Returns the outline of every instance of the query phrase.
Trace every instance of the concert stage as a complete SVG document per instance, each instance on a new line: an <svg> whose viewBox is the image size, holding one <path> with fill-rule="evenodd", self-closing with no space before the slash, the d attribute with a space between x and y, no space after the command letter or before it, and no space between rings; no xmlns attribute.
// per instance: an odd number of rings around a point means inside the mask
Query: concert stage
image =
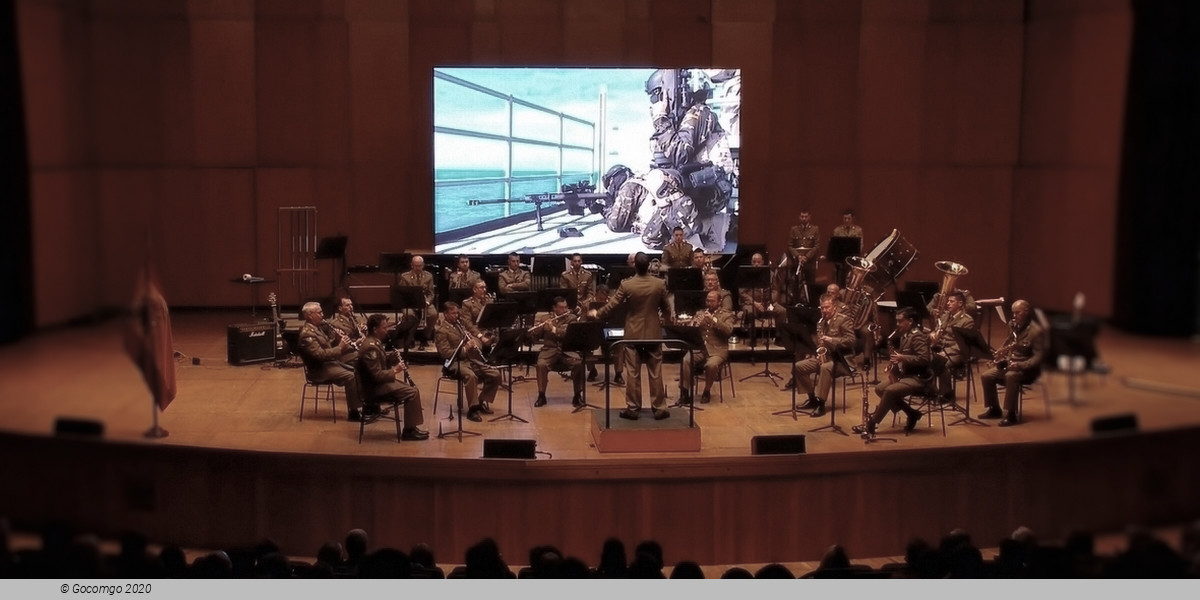
<svg viewBox="0 0 1200 600"><path fill-rule="evenodd" d="M911 436L885 422L880 432L897 442L867 445L857 436L817 430L831 419L772 415L791 406L791 396L766 376L737 381L694 414L703 436L696 451L602 452L592 435L600 410L572 411L569 383L552 373L547 406L535 409L536 385L532 379L515 383L511 413L526 420L495 419L510 408L502 390L490 419L463 425L481 436L398 443L390 421L369 424L361 445L339 394L336 423L326 402L297 419L304 372L267 363L233 367L226 362L226 325L246 319L240 312L177 312L173 316L179 393L160 420L170 437L149 441L140 434L151 426L150 396L123 349L118 323L48 331L0 350L0 374L5 382L0 407L0 459L7 468L0 512L20 524L64 517L100 534L139 529L155 540L195 547L226 547L270 536L291 554L306 555L355 526L370 531L373 545L405 547L425 540L448 562L460 560L466 547L487 535L496 538L506 556L521 557L534 545L548 543L594 563L604 538L617 535L629 545L650 537L663 543L668 564L685 558L708 564L817 560L831 543L842 543L852 556L894 556L913 535L935 540L953 527L966 527L981 545L991 545L1023 523L1048 540L1074 530L1115 531L1130 523L1176 524L1200 517L1200 463L1193 450L1200 428L1200 345L1137 337L1105 329L1099 340L1100 356L1113 373L1079 378L1071 405L1065 375L1047 375L1026 402L1026 422L1017 427L949 425L923 420ZM437 366L417 365L413 374L422 392L427 431L447 426L446 396L432 412ZM537 460L483 459L483 439L535 439ZM804 455L750 455L752 437L805 434ZM99 420L106 427L103 438L53 437L57 417ZM831 418L846 431L861 420L862 388L854 385ZM1091 435L1093 419L1128 413L1137 415L1138 431ZM733 364L735 380L763 370L762 362ZM588 402L604 406L604 390L589 386ZM667 368L663 376L673 399L677 371ZM613 387L612 409L623 407L623 388ZM787 365L773 362L771 368L787 377Z"/></svg>

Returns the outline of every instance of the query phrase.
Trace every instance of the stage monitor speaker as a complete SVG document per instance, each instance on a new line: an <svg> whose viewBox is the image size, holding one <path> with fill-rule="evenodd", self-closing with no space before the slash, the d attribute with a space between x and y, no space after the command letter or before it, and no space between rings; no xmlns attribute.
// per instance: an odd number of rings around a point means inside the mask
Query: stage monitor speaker
<svg viewBox="0 0 1200 600"><path fill-rule="evenodd" d="M754 436L751 441L751 451L753 455L788 454L802 454L806 453L805 437L802 433L793 435L766 435Z"/></svg>
<svg viewBox="0 0 1200 600"><path fill-rule="evenodd" d="M228 363L235 365L242 365L273 360L275 356L274 326L271 322L261 323L234 324L227 327L228 350Z"/></svg>
<svg viewBox="0 0 1200 600"><path fill-rule="evenodd" d="M535 459L536 441L523 439L510 440L506 439L483 439L483 458L526 459Z"/></svg>
<svg viewBox="0 0 1200 600"><path fill-rule="evenodd" d="M1130 413L1121 414L1095 418L1091 422L1091 429L1093 434L1112 433L1130 433L1138 431L1138 422L1136 414Z"/></svg>
<svg viewBox="0 0 1200 600"><path fill-rule="evenodd" d="M59 435L91 436L98 437L103 436L104 430L104 424L97 420L60 417L55 419L54 428L54 434Z"/></svg>

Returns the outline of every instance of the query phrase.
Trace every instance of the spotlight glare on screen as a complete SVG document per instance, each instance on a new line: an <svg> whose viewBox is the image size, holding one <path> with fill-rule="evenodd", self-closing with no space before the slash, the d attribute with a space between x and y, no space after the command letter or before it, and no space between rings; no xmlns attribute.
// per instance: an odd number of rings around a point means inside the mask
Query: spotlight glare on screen
<svg viewBox="0 0 1200 600"><path fill-rule="evenodd" d="M578 252L617 254L661 250L678 226L689 242L714 254L736 251L738 230L741 78L739 68L538 68L442 67L434 69L434 251L441 254L567 253Z"/></svg>

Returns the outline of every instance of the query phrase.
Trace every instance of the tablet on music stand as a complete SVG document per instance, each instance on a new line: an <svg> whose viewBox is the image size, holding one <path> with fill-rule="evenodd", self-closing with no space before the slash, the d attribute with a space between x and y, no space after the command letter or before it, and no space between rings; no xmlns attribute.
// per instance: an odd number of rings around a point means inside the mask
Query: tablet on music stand
<svg viewBox="0 0 1200 600"><path fill-rule="evenodd" d="M576 288L545 288L537 292L537 308L540 310L552 310L554 303L554 298L560 296L566 299L568 304L569 309L573 310L577 307L578 294Z"/></svg>

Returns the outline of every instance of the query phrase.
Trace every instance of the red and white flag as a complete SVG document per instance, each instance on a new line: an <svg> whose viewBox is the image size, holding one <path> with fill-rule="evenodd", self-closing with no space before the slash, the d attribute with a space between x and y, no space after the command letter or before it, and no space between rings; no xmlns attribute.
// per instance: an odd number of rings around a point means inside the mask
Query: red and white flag
<svg viewBox="0 0 1200 600"><path fill-rule="evenodd" d="M130 319L126 330L125 349L139 369L160 410L165 410L176 395L175 363L169 310L156 275L148 264L140 273L136 284Z"/></svg>

